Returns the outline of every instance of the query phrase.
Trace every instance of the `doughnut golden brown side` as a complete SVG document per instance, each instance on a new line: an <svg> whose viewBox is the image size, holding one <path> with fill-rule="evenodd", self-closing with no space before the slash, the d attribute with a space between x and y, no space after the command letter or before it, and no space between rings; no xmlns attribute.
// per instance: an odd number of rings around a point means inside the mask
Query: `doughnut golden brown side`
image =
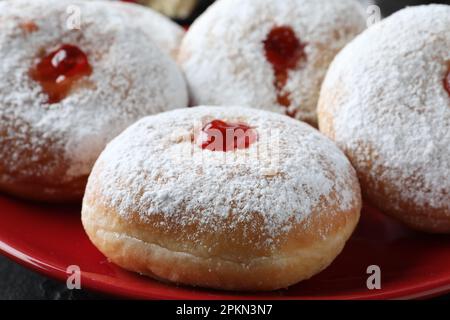
<svg viewBox="0 0 450 320"><path fill-rule="evenodd" d="M376 159L377 164L380 160L373 148L370 144L360 142L359 146L353 149L348 148L344 148L344 151L356 169L363 196L373 205L385 213L414 229L424 232L441 234L450 233L450 217L447 210L444 208L437 209L429 207L418 207L413 203L405 201L401 201L402 198L398 189L391 185L388 180L382 181L372 178L375 176L370 173L376 172L376 176L381 177L385 173L386 169L379 166L374 166L370 159ZM323 91L319 104L318 112L320 130L330 138L336 141L333 113L336 112L341 100L348 95L348 91L344 90L343 86L337 82L332 90ZM365 161L358 155L358 150L368 150L369 156L369 160ZM411 176L409 180L414 181L419 177ZM411 186L405 185L405 189Z"/></svg>
<svg viewBox="0 0 450 320"><path fill-rule="evenodd" d="M429 233L444 234L450 233L450 217L448 214L448 209L442 208L420 207L411 202L406 201L402 201L401 192L387 180L381 181L373 178L373 171L379 177L383 176L386 169L379 166L374 166L371 160L364 161L359 159L360 158L357 154L357 149L373 150L370 145L361 143L360 146L354 150L348 149L343 149L356 169L363 196L365 199L384 213L407 225L411 228L416 230ZM329 112L323 107L319 107L320 130L332 139L334 139L334 131L333 122ZM328 100L325 96L320 103L325 105L332 106L336 104L332 99ZM411 176L409 181L415 181L421 177L418 176ZM374 151L370 151L374 160L377 157ZM340 88L336 88L335 93L339 95ZM405 184L404 188L409 188L412 186Z"/></svg>
<svg viewBox="0 0 450 320"><path fill-rule="evenodd" d="M6 194L27 200L41 202L58 204L69 203L80 203L80 199L84 195L81 191L86 184L87 177L83 177L69 183L59 184L43 184L30 181L22 181L4 182L0 183L0 190Z"/></svg>
<svg viewBox="0 0 450 320"><path fill-rule="evenodd" d="M57 203L79 203L83 196L88 177L88 175L77 176L68 181L65 177L68 170L67 162L63 155L63 151L56 148L50 140L40 137L43 141L42 145L39 149L27 148L24 152L20 154L20 158L11 166L12 157L9 156L18 143L24 146L32 146L28 141L23 141L19 138L13 141L9 138L0 130L0 154L5 156L0 159L0 192L21 198L40 202ZM29 161L32 157L33 161Z"/></svg>
<svg viewBox="0 0 450 320"><path fill-rule="evenodd" d="M189 239L190 235L197 234L195 225L185 230L173 228L166 230L157 227L159 220L163 220L162 216L156 217L146 224L136 219L132 222L124 221L114 209L99 205L98 194L90 194L84 199L82 219L84 227L90 239L110 261L128 270L134 271L160 280L164 279L174 283L220 289L242 291L265 291L285 288L311 277L326 268L338 256L357 225L360 216L361 202L359 198L354 199L354 208L346 212L340 212L331 208L326 212L313 212L308 220L293 227L284 244L275 252L261 250L257 251L251 243L229 240L242 238L241 230L237 229L234 233L205 234L198 238ZM199 241L207 247L213 243L221 243L217 250L210 252L196 245ZM359 185L354 181L354 193L359 194ZM94 184L91 188L95 188L95 171L89 182Z"/></svg>
<svg viewBox="0 0 450 320"><path fill-rule="evenodd" d="M360 142L359 146L353 149L343 147L343 150L357 171L358 176L363 196L373 205L385 213L414 229L424 232L442 234L450 233L450 216L448 213L448 208L434 208L427 206L423 207L417 206L413 202L402 201L401 192L386 179L381 181L373 176L381 177L385 174L386 169L378 165L374 165L371 159L375 159L378 164L381 160L370 144L366 143ZM332 117L332 110L338 105L339 97L343 97L343 92L341 87L338 85L332 90L323 95L319 103L319 124L320 130L333 140L336 140L334 124ZM358 150L366 150L370 155L367 160L362 159L358 153ZM416 181L421 177L412 175L409 181ZM412 188L406 183L403 188ZM376 171L376 175L372 174Z"/></svg>
<svg viewBox="0 0 450 320"><path fill-rule="evenodd" d="M450 233L450 218L448 208L433 208L429 206L418 206L414 203L402 200L401 192L388 180L378 181L370 173L375 171L378 176L382 176L387 169L380 166L373 166L370 161L354 161L355 168L359 168L358 175L363 195L372 204L383 212L389 215L413 229L427 233L444 234ZM347 150L347 154L350 159L356 159L356 155L351 150ZM409 181L417 181L421 177L418 175L411 175ZM413 188L406 182L403 188ZM371 149L370 145L363 146L361 143L361 147Z"/></svg>

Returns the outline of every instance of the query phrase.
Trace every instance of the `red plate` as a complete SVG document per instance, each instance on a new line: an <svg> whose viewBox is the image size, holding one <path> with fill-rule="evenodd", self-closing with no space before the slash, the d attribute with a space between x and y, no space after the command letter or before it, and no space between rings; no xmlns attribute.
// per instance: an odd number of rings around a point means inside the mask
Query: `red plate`
<svg viewBox="0 0 450 320"><path fill-rule="evenodd" d="M168 299L368 299L421 298L434 296L450 292L450 236L435 236L419 234L408 230L371 208L364 208L360 226L343 252L330 268L312 279L294 286L287 290L258 294L245 294L196 289L164 284L123 270L110 263L106 259L89 241L83 230L80 220L80 209L76 207L54 207L27 203L0 195L0 250L17 261L49 276L65 281L67 277L66 270L69 265L78 265L82 272L81 287L119 296L133 298ZM373 291L367 289L367 268L372 265L378 265L381 269L382 289Z"/></svg>

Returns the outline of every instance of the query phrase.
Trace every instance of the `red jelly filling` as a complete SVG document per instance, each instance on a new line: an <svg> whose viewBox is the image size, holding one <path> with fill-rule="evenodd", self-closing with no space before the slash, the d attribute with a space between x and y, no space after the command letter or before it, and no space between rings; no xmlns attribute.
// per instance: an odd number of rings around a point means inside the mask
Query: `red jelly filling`
<svg viewBox="0 0 450 320"><path fill-rule="evenodd" d="M39 30L39 27L32 21L26 21L28 22L24 22L19 25L22 30L26 33L31 33L35 32Z"/></svg>
<svg viewBox="0 0 450 320"><path fill-rule="evenodd" d="M224 152L233 151L237 149L248 149L257 139L257 133L253 128L243 123L230 123L219 120L213 120L204 126L200 135L198 143L204 149L212 151L220 151Z"/></svg>
<svg viewBox="0 0 450 320"><path fill-rule="evenodd" d="M449 94L450 96L450 67L449 65L449 69L444 80L444 86L446 90Z"/></svg>
<svg viewBox="0 0 450 320"><path fill-rule="evenodd" d="M306 44L302 44L291 27L281 26L272 29L264 42L265 53L267 61L271 63L275 74L275 87L278 93L277 99L279 104L286 107L290 107L291 103L289 96L289 93L283 92L283 90L288 80L288 72L299 67L301 61L305 61L307 58L305 51Z"/></svg>
<svg viewBox="0 0 450 320"><path fill-rule="evenodd" d="M64 44L56 50L42 57L38 63L31 69L30 74L31 78L36 81L39 82L43 90L48 96L48 102L50 104L59 102L67 96L73 86L79 79L92 74L92 68L85 53L77 47L69 44Z"/></svg>

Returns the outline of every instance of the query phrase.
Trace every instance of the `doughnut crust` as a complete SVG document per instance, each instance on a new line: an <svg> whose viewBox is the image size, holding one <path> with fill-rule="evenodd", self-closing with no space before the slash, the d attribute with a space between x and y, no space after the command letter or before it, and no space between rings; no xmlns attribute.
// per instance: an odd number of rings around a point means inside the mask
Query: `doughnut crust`
<svg viewBox="0 0 450 320"><path fill-rule="evenodd" d="M364 196L375 206L415 229L432 233L450 233L450 94L443 84L450 67L450 30L450 5L431 5L407 8L367 30L346 47L335 59L324 82L319 103L319 120L320 130L336 142L345 152L357 171Z"/></svg>
<svg viewBox="0 0 450 320"><path fill-rule="evenodd" d="M29 199L52 202L81 201L88 176L96 159L109 141L131 124L145 116L180 107L186 107L188 102L187 88L181 73L172 59L161 51L142 30L127 25L126 19L106 2L99 1L39 0L33 1L0 1L0 58L2 62L0 89L0 191ZM67 96L59 102L50 104L47 96L39 83L31 78L30 71L40 58L64 44L69 44L77 47L86 55L92 68L92 74L77 81ZM68 8L80 8L82 15L80 29L68 29Z"/></svg>
<svg viewBox="0 0 450 320"><path fill-rule="evenodd" d="M154 278L179 284L229 290L252 291L281 289L309 278L326 268L341 251L359 221L361 198L359 186L354 169L336 146L309 126L284 116L261 111L230 107L200 107L165 113L141 120L115 139L102 153L91 174L83 203L82 216L83 225L92 242L114 263L122 267ZM242 121L258 129L258 141L248 149L225 153L203 150L192 142L198 121L202 123L206 119L221 119L225 121ZM266 134L265 130L280 133L276 144ZM272 162L277 153L280 161L274 166ZM253 157L253 152L258 152L258 158Z"/></svg>
<svg viewBox="0 0 450 320"><path fill-rule="evenodd" d="M257 108L288 115L317 126L317 115L316 110L321 84L331 61L342 48L365 28L365 19L362 7L356 0L287 0L279 1L267 0L251 1L229 0L218 0L208 10L193 23L182 42L179 57L179 64L185 73L193 105L238 105ZM277 75L272 64L266 56L265 44L271 31L279 27L291 28L302 47L303 54L296 64L284 75ZM287 54L281 60L286 61L292 53L290 49L279 50ZM284 40L279 46L288 45L289 40Z"/></svg>

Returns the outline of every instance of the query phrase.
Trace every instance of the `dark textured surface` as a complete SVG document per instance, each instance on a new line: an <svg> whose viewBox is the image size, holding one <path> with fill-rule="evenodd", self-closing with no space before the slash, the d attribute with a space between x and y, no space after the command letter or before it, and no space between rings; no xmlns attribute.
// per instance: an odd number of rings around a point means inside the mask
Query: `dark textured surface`
<svg viewBox="0 0 450 320"><path fill-rule="evenodd" d="M0 300L69 300L104 299L109 297L102 295L93 293L82 290L68 290L65 284L40 275L21 266L0 255Z"/></svg>
<svg viewBox="0 0 450 320"><path fill-rule="evenodd" d="M0 300L32 299L33 300L80 300L93 299L107 299L111 297L82 290L71 291L67 289L65 284L47 278L24 268L4 257L0 256ZM408 4L413 5L429 3L443 3L450 4L449 0L439 1L416 1L412 0L408 1L378 0L379 3L382 8L383 15L386 16ZM450 300L450 295L439 299ZM206 0L203 3L211 2Z"/></svg>
<svg viewBox="0 0 450 320"><path fill-rule="evenodd" d="M114 299L112 297L83 290L68 290L65 284L40 275L21 266L4 257L0 256L0 300L83 300ZM438 298L450 301L450 295Z"/></svg>

